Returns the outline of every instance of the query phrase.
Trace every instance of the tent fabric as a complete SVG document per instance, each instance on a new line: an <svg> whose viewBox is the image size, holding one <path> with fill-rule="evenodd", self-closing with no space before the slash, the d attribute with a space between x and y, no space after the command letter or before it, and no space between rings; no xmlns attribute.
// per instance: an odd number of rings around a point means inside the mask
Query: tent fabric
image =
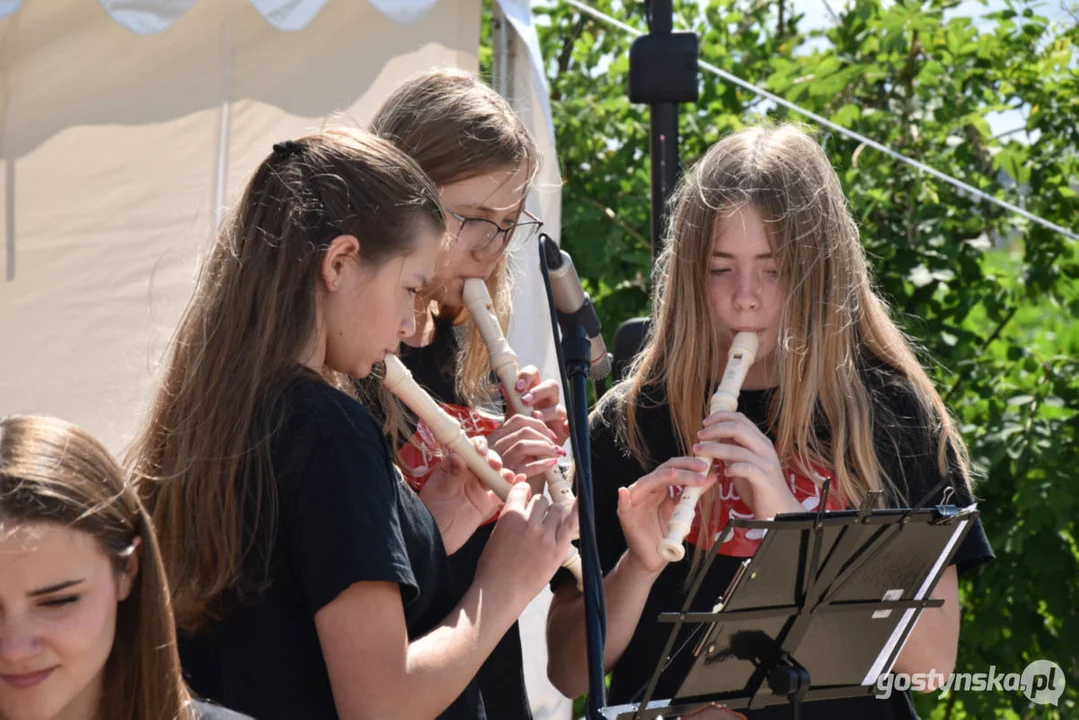
<svg viewBox="0 0 1079 720"><path fill-rule="evenodd" d="M132 32L143 35L154 34L165 31L177 20L194 7L199 0L97 0L103 10L117 22ZM276 30L291 32L304 29L318 14L326 4L327 0L247 0ZM373 5L396 22L407 24L421 20L433 7L436 0L369 0ZM0 19L12 14L22 5L22 0L0 0ZM226 2L235 2L239 0L222 0Z"/></svg>
<svg viewBox="0 0 1079 720"><path fill-rule="evenodd" d="M163 32L150 36L132 34L90 0L54 0L26 4L0 23L0 414L26 412L54 414L86 427L117 452L130 440L154 383L156 369L191 291L199 254L208 247L224 210L274 143L333 123L365 126L379 105L401 79L424 68L451 65L477 70L480 0L441 0L417 23L402 26L365 1L329 0L303 32L279 33L248 1L198 2Z"/></svg>
<svg viewBox="0 0 1079 720"><path fill-rule="evenodd" d="M549 90L544 73L537 37L527 0L499 0L507 19L510 33L510 85L507 98L539 146L541 161L528 201L528 209L544 221L543 231L560 243L562 186L549 101ZM511 258L514 269L514 313L507 334L508 340L524 364L536 365L544 378L558 378L558 369L545 290L539 270L538 242L523 248L515 248Z"/></svg>

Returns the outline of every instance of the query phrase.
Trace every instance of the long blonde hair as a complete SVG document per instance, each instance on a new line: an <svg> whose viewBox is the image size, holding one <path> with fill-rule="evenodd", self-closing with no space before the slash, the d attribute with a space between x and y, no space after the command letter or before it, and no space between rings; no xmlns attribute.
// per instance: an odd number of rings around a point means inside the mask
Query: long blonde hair
<svg viewBox="0 0 1079 720"><path fill-rule="evenodd" d="M148 514L114 458L96 439L77 426L52 417L10 416L0 420L0 529L7 523L44 522L61 524L91 535L112 562L115 573L124 572L136 538L142 538L140 568L129 596L118 604L114 644L105 666L101 709L98 716L126 720L172 720L192 716L187 707L190 697L182 678L169 593L159 548Z"/></svg>
<svg viewBox="0 0 1079 720"><path fill-rule="evenodd" d="M886 409L876 402L863 376L868 362L879 362L904 378L932 428L941 474L948 475L950 447L966 483L968 466L965 446L941 399L907 339L892 320L886 303L873 290L870 268L836 174L818 143L796 127L786 125L773 128L758 127L740 131L715 144L685 177L675 195L669 239L656 265L650 331L643 349L627 377L604 402L623 402L624 436L634 456L643 464L648 461L648 447L637 423L638 406L648 398L647 388L663 388L681 452L693 446L715 381L725 362L709 301L709 263L718 226L727 214L747 203L762 216L786 292L777 350L773 359L779 383L768 409L779 461L811 478L814 464L833 472L838 493L849 503L857 506L870 491L882 490L897 502L896 478L888 478L879 465L872 431ZM717 498L715 489L701 500L702 527L708 527ZM822 419L829 436L819 435Z"/></svg>
<svg viewBox="0 0 1079 720"><path fill-rule="evenodd" d="M380 108L371 124L372 132L390 141L416 161L438 187L504 169L527 167L530 184L538 168L539 153L532 138L505 99L473 75L457 69L438 69L419 74L402 83ZM479 331L471 321L466 321L468 339L460 347L455 382L460 397L469 405L475 407L488 405L496 392L490 380L489 356ZM507 252L503 254L487 283L495 311L504 330L508 327L512 306Z"/></svg>
<svg viewBox="0 0 1079 720"><path fill-rule="evenodd" d="M276 501L269 442L284 417L279 402L287 385L301 373L300 356L316 328L316 283L322 257L335 236L347 234L359 239L361 260L373 267L410 251L421 226L443 233L445 226L437 191L414 162L387 142L360 131L330 130L281 144L262 161L202 267L194 292L171 345L162 383L145 424L129 451L129 460L159 532L179 627L191 631L223 612L223 593L237 599L264 588L276 515ZM352 392L347 378L328 372L326 379L341 390Z"/></svg>

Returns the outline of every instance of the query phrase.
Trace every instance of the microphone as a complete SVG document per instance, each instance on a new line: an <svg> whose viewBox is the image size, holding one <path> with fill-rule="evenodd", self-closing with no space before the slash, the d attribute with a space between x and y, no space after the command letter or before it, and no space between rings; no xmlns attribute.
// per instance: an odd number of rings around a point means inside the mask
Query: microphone
<svg viewBox="0 0 1079 720"><path fill-rule="evenodd" d="M558 311L565 315L575 315L589 338L591 347L590 376L593 381L602 380L610 373L612 362L601 333L601 324L588 294L584 291L570 255L559 248L551 238L545 234L546 241L543 245L548 268L554 302Z"/></svg>

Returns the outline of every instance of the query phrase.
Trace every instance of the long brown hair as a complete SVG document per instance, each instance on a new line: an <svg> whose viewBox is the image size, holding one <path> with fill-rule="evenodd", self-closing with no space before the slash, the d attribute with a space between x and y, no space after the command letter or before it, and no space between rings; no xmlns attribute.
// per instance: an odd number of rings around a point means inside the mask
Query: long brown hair
<svg viewBox="0 0 1079 720"><path fill-rule="evenodd" d="M416 161L438 188L495 171L527 167L529 184L537 173L539 153L533 140L506 100L472 74L457 69L438 69L419 74L402 83L380 108L371 124L372 132L390 141ZM468 320L467 341L461 346L455 381L459 394L467 404L474 407L488 405L497 392L491 383L488 352L477 328ZM503 255L487 283L495 311L504 330L508 327L511 310L511 291L507 252Z"/></svg>
<svg viewBox="0 0 1079 720"><path fill-rule="evenodd" d="M412 160L383 140L359 131L330 130L281 144L259 165L201 270L192 298L182 317L167 358L163 380L145 424L129 451L129 464L142 482L161 541L179 627L190 631L223 611L223 592L236 599L263 588L274 527L276 497L268 442L283 418L277 404L286 385L302 371L298 361L316 326L316 279L324 252L335 237L346 234L358 238L362 260L374 267L411 250L421 225L443 233L445 226L437 191ZM351 387L345 378L328 372L326 380L348 393Z"/></svg>
<svg viewBox="0 0 1079 720"><path fill-rule="evenodd" d="M129 596L118 605L115 638L105 668L100 716L122 720L170 720L190 717L186 705L190 699L182 678L168 588L158 545L148 514L114 458L96 439L77 426L52 417L10 416L0 420L0 523L44 522L61 524L91 535L112 562L116 573L123 572L138 536L142 540L140 568Z"/></svg>
<svg viewBox="0 0 1079 720"><path fill-rule="evenodd" d="M724 218L743 204L750 204L763 218L786 292L774 365L780 382L768 410L779 460L811 478L814 463L833 472L839 493L850 503L857 506L869 491L884 490L895 500L897 479L882 474L873 440L874 424L887 409L875 402L864 376L868 362L879 362L904 378L930 424L942 475L948 473L948 449L953 449L965 483L968 469L965 446L936 389L918 361L911 343L891 319L887 305L874 291L869 266L837 176L820 146L796 126L785 125L773 128L755 127L733 134L714 145L684 179L675 196L669 239L656 266L650 334L630 374L607 402L624 402L625 436L633 455L644 464L648 448L636 421L638 405L653 387L665 391L675 432L683 452L693 447L712 387L725 362L709 302L708 275L715 234ZM717 499L715 490L703 496L700 507L705 528ZM831 436L826 439L819 434L822 417Z"/></svg>

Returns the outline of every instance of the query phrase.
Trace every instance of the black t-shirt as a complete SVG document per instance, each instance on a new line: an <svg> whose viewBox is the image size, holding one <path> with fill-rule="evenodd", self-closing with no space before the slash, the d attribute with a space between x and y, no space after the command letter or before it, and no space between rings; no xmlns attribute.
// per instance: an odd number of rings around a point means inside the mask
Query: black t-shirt
<svg viewBox="0 0 1079 720"><path fill-rule="evenodd" d="M413 375L414 379L439 402L458 404L464 404L456 391L455 382L459 346L458 332L452 324L436 317L434 321L435 327L431 343L422 347L415 347L404 344L400 346L399 355Z"/></svg>
<svg viewBox="0 0 1079 720"><path fill-rule="evenodd" d="M283 423L273 437L271 450L276 490L276 529L270 549L268 586L262 593L226 608L222 619L180 639L181 660L188 682L197 695L260 719L338 718L314 620L315 614L355 582L396 582L400 586L409 640L416 639L439 625L456 604L448 562L434 518L395 472L380 428L361 404L309 374L291 383L282 398ZM466 720L486 718L474 681L439 717Z"/></svg>
<svg viewBox="0 0 1079 720"><path fill-rule="evenodd" d="M531 711L524 679L520 630L516 621L503 637L481 668L477 677L488 717L509 720L531 720ZM454 327L447 322L436 319L436 328L432 343L420 348L401 345L400 357L412 373L415 380L439 402L464 408L465 404L454 388L459 344ZM450 556L450 565L459 593L463 594L472 583L479 558L493 529L493 523L481 526L459 550Z"/></svg>
<svg viewBox="0 0 1079 720"><path fill-rule="evenodd" d="M590 427L597 541L604 575L614 567L627 548L616 511L618 487L629 485L670 457L683 455L676 440L669 410L661 391L651 391L648 399L638 404L638 422L652 461L642 467L631 455L614 421L622 409L617 402L605 402ZM881 465L898 487L906 489L906 496L892 502L898 505L917 504L940 480L935 451L925 440L925 425L913 396L890 371L866 371L871 389L885 411L875 423L875 443ZM670 626L657 623L657 615L683 606L685 581L690 565L691 547L684 561L668 565L653 586L633 638L613 669L608 699L611 704L621 704L640 700L670 633ZM802 707L805 720L845 718L917 718L909 693L895 693L886 701L870 697L808 703ZM749 553L718 554L698 594L693 610L710 612L715 601L725 592L735 573ZM976 522L952 559L961 574L994 557L980 522ZM737 408L774 440L768 426L767 408L773 391L742 391ZM653 698L672 698L692 664L692 652L680 653L662 675ZM787 705L781 705L746 713L749 718L788 719L792 709ZM961 485L949 502L961 507L972 503L969 494ZM680 648L693 629L688 626L673 647Z"/></svg>

